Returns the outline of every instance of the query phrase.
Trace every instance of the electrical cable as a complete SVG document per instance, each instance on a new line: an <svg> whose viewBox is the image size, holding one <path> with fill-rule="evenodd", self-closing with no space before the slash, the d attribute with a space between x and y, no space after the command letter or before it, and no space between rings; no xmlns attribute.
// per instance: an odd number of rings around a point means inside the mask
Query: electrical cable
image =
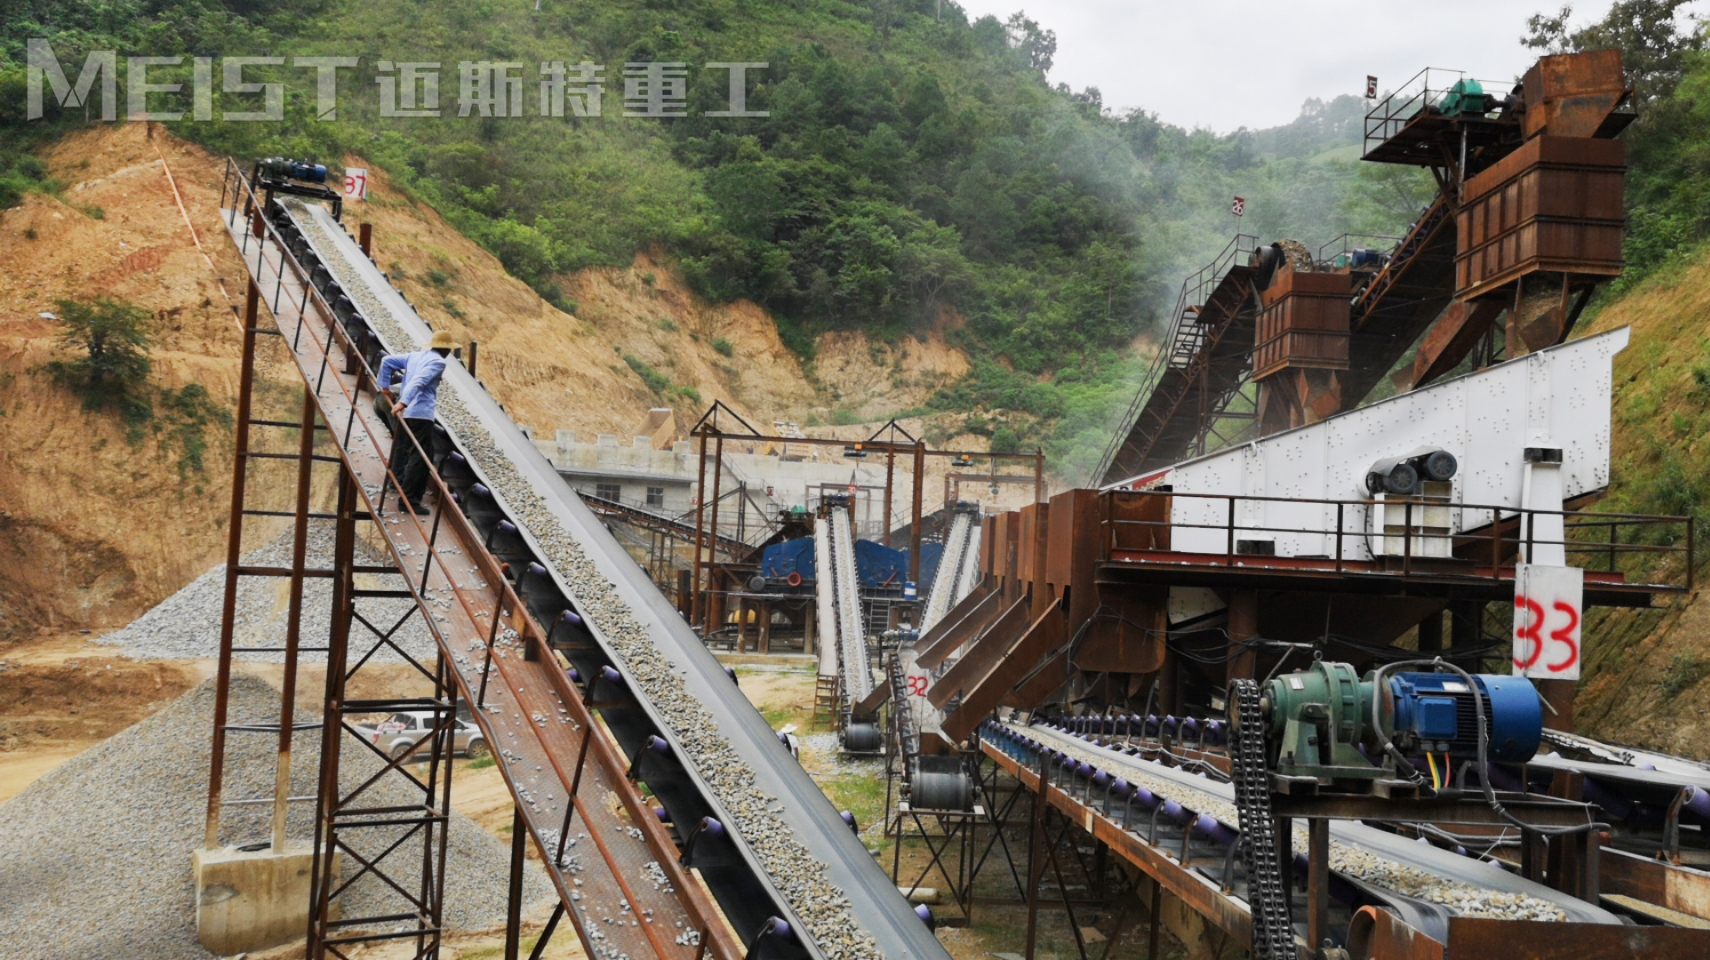
<svg viewBox="0 0 1710 960"><path fill-rule="evenodd" d="M1524 830L1547 836L1559 836L1580 833L1608 825L1589 820L1583 824L1554 827L1526 823L1507 811L1498 799L1486 773L1489 768L1488 753L1489 731L1484 694L1470 673L1440 657L1429 660L1404 661L1379 667L1374 673L1373 702L1373 717L1383 717L1380 707L1384 673L1405 666L1424 666L1439 670L1446 668L1460 677L1473 695L1478 726L1477 759L1482 789L1488 804L1504 820ZM1422 783L1423 778L1394 745L1380 721L1374 725L1385 752L1410 770L1412 783Z"/></svg>

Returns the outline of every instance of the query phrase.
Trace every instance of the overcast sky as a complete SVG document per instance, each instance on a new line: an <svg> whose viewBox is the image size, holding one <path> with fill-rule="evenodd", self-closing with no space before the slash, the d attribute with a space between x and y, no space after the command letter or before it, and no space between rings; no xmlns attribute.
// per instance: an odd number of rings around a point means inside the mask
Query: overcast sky
<svg viewBox="0 0 1710 960"><path fill-rule="evenodd" d="M1139 106L1172 124L1228 132L1242 126L1258 129L1290 122L1306 99L1363 93L1366 75L1376 75L1383 91L1394 89L1426 66L1460 69L1477 78L1506 81L1522 73L1537 55L1520 44L1527 18L1535 12L1559 9L1563 0L1435 0L1431 2L1292 0L1281 3L1239 0L958 0L971 20L990 14L1004 20L1022 8L1045 29L1055 30L1058 46L1050 82L1100 88L1106 106L1119 111ZM1583 0L1575 4L1575 25L1601 18L1610 7L1608 0Z"/></svg>

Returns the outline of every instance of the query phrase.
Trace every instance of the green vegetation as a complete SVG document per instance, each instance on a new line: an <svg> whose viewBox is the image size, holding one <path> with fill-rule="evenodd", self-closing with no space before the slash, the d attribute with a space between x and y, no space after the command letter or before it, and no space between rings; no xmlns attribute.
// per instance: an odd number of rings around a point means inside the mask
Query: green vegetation
<svg viewBox="0 0 1710 960"><path fill-rule="evenodd" d="M649 365L635 356L624 352L622 358L626 365L639 376L649 389L656 394L663 394L670 390L672 385L669 378L655 370Z"/></svg>
<svg viewBox="0 0 1710 960"><path fill-rule="evenodd" d="M249 66L246 80L286 82L283 122L169 122L172 131L243 159L273 153L329 160L351 151L386 169L406 202L427 201L556 307L573 312L560 278L582 266L626 266L638 250L664 249L698 292L715 300L750 297L772 311L785 346L810 361L818 332L857 328L887 342L936 322L947 311L967 319L954 341L982 360L973 374L930 406L991 403L1030 414L1047 449L1071 476L1090 467L1141 375L1127 346L1163 321L1180 279L1225 245L1232 230L1320 242L1346 231L1397 232L1417 211L1427 179L1420 171L1363 169L1356 161L1362 100L1309 101L1296 122L1271 130L1220 134L1170 127L1144 111L1110 112L1098 92L1049 83L1056 39L1026 16L970 20L956 4L925 0L698 0L634 5L608 0L543 8L485 0L426 6L401 0L252 0L241 5L205 0L29 0L0 27L0 156L89 120L48 100L49 122L22 124L24 41L46 36L61 62L76 70L86 52L361 56L363 66L343 74L337 121L317 120L309 74L289 67ZM536 117L533 66L524 71L524 118L457 118L458 61L604 63L605 95L600 117ZM380 118L373 65L407 53L411 60L442 61L440 118ZM622 63L677 60L689 64L686 116L668 119L624 117ZM701 66L710 61L768 62L749 76L747 107L770 117L705 117L727 107L728 74ZM181 94L151 94L151 110L189 109L189 65L151 69L150 81L187 83ZM214 110L256 109L259 97L214 91ZM1248 216L1237 224L1226 211L1232 194L1247 197Z"/></svg>
<svg viewBox="0 0 1710 960"><path fill-rule="evenodd" d="M212 399L200 384L190 383L177 391L167 388L160 390L155 429L163 449L175 448L178 452L177 465L181 481L187 479L189 472L202 473L205 467L204 456L207 446L207 429L213 425L223 430L232 425L231 413Z"/></svg>
<svg viewBox="0 0 1710 960"><path fill-rule="evenodd" d="M712 348L720 355L728 358L733 356L734 352L734 348L731 341L723 337L717 337L711 343Z"/></svg>
<svg viewBox="0 0 1710 960"><path fill-rule="evenodd" d="M45 165L33 155L21 153L9 157L0 151L0 210L17 205L28 192L51 192L59 186L48 179Z"/></svg>
<svg viewBox="0 0 1710 960"><path fill-rule="evenodd" d="M126 427L127 440L134 445L142 441L145 426L151 424L162 451L175 450L181 480L204 471L208 427L230 427L231 413L213 401L203 386L191 383L176 391L170 388L156 390L147 382L153 366L148 354L152 342L149 312L132 305L101 298L90 301L58 300L61 348L70 356L48 362L44 369L55 382L79 396L85 410L115 412Z"/></svg>
<svg viewBox="0 0 1710 960"><path fill-rule="evenodd" d="M70 358L51 361L45 367L54 380L80 397L85 411L114 410L130 428L134 428L152 417L152 404L147 392L147 380L153 366L149 358L151 315L144 309L102 298L91 301L58 300L61 348L71 354Z"/></svg>
<svg viewBox="0 0 1710 960"><path fill-rule="evenodd" d="M1694 685L1710 671L1710 665L1691 652L1683 651L1672 655L1662 681L1662 693L1669 698L1676 697Z"/></svg>

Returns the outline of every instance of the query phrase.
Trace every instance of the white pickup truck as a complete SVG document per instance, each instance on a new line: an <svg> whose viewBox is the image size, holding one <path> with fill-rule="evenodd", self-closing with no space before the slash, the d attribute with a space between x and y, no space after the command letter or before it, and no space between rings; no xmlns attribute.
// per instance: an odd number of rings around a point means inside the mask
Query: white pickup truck
<svg viewBox="0 0 1710 960"><path fill-rule="evenodd" d="M434 714L428 711L395 713L382 722L373 725L359 724L353 725L356 732L394 759L403 759L426 749L425 742L433 730ZM454 751L472 759L479 759L491 755L481 730L469 719L458 717L454 724Z"/></svg>

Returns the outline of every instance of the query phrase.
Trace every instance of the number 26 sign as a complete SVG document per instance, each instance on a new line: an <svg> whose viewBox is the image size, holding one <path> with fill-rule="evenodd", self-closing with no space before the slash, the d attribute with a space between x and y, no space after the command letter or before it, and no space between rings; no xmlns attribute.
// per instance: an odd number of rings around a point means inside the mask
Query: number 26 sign
<svg viewBox="0 0 1710 960"><path fill-rule="evenodd" d="M1515 675L1546 679L1579 680L1581 667L1581 630L1583 587L1583 570L1574 567L1521 564L1518 568L1516 578L1513 650L1512 658Z"/></svg>

